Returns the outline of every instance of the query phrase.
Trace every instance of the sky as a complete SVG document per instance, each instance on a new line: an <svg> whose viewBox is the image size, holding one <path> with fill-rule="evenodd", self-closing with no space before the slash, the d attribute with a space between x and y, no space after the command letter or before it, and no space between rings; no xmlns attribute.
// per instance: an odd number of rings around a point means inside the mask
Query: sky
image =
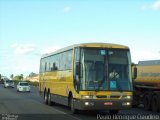
<svg viewBox="0 0 160 120"><path fill-rule="evenodd" d="M17 75L22 74L27 75L32 72L39 73L39 65L42 54L50 52L70 45L79 43L98 42L112 43L125 45L129 47L131 52L132 62L136 63L143 60L156 60L160 59L160 47L159 49L160 41L160 0L0 0L0 74L10 77L11 74Z"/></svg>

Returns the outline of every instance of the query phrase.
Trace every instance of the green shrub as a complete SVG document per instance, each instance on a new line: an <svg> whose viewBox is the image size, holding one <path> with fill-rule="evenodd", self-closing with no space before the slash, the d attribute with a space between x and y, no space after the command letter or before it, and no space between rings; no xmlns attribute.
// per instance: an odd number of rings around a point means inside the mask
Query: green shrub
<svg viewBox="0 0 160 120"><path fill-rule="evenodd" d="M34 86L39 86L39 82L32 82L27 80L25 81L29 83L29 85ZM22 82L22 80L14 80L14 83L17 84L19 83L17 82Z"/></svg>

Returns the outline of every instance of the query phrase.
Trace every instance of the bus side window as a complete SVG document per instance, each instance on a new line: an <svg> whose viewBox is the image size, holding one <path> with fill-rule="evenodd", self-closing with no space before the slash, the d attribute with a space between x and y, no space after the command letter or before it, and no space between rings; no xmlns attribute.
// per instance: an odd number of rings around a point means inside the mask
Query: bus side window
<svg viewBox="0 0 160 120"><path fill-rule="evenodd" d="M45 62L45 73L47 69L47 62Z"/></svg>
<svg viewBox="0 0 160 120"><path fill-rule="evenodd" d="M53 64L53 70L57 70L57 68L55 62Z"/></svg>

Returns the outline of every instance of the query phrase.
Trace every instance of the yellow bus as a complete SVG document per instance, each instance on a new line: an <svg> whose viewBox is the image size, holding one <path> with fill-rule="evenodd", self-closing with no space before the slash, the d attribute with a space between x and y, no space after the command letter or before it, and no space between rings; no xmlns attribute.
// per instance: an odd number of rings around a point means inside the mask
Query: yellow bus
<svg viewBox="0 0 160 120"><path fill-rule="evenodd" d="M39 90L40 94L44 97L45 104L51 105L51 103L57 103L65 105L70 107L74 114L80 110L108 110L112 114L117 114L119 110L122 110L131 108L132 100L132 83L131 66L131 62L130 51L128 47L122 45L102 43L84 43L82 44L78 44L67 47L59 50L52 53L43 55L40 61L40 75Z"/></svg>

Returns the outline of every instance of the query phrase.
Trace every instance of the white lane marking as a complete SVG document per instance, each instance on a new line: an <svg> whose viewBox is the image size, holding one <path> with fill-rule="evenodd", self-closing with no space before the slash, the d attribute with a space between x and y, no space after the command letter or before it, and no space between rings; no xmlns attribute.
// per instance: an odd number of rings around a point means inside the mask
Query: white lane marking
<svg viewBox="0 0 160 120"><path fill-rule="evenodd" d="M64 112L56 109L54 108L53 107L54 110L61 113L66 114L66 115L78 120L82 120L82 119L75 117Z"/></svg>
<svg viewBox="0 0 160 120"><path fill-rule="evenodd" d="M52 107L52 109L54 109L56 111L66 115L71 117L77 120L83 120L81 119L76 117L68 114L62 111L58 110L57 109ZM34 101L38 102L35 100L34 100ZM32 98L32 100L33 100L33 99ZM41 104L41 103L40 102L40 104ZM51 107L51 106L50 105L50 107Z"/></svg>
<svg viewBox="0 0 160 120"><path fill-rule="evenodd" d="M81 119L76 117L68 114L55 108L51 106L47 106L49 107L50 107L56 111L66 115L71 117L77 120L83 120ZM37 101L32 99L34 102L44 105L45 104L40 103L42 102L37 102ZM48 105L45 105L46 106Z"/></svg>

